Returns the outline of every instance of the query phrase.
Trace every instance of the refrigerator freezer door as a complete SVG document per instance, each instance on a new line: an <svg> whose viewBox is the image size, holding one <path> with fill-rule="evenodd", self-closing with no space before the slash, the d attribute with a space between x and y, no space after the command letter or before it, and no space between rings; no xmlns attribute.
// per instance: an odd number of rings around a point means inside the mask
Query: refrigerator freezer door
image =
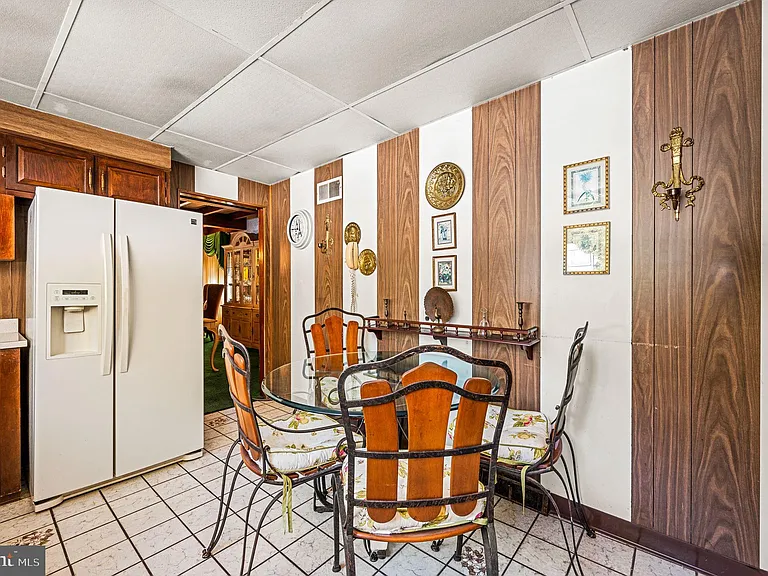
<svg viewBox="0 0 768 576"><path fill-rule="evenodd" d="M110 285L104 278L109 274L113 256L109 241L114 225L114 200L95 196L42 188L38 187L31 211L32 225L28 250L29 324L33 335L30 352L31 490L37 502L111 479L113 475L113 376L104 373L112 337L112 295L107 293ZM63 320L65 299L85 311L83 328L91 334L67 333ZM50 343L70 342L89 342L87 353L67 348L62 354L49 354Z"/></svg>
<svg viewBox="0 0 768 576"><path fill-rule="evenodd" d="M203 448L202 295L202 218L198 215L173 209L116 200L116 274L115 441L115 470L118 477Z"/></svg>

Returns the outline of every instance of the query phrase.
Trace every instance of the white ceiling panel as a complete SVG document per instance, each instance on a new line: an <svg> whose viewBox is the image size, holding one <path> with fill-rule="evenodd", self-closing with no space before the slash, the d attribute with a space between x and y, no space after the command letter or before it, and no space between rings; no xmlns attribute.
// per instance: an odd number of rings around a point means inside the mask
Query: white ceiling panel
<svg viewBox="0 0 768 576"><path fill-rule="evenodd" d="M252 151L341 108L340 104L292 77L261 61L257 61L171 126L173 131L246 152Z"/></svg>
<svg viewBox="0 0 768 576"><path fill-rule="evenodd" d="M0 79L0 100L2 100L26 106L30 106L35 92L33 89Z"/></svg>
<svg viewBox="0 0 768 576"><path fill-rule="evenodd" d="M392 0L380 1L360 0L334 0L266 54L266 58L338 98L350 103L417 71L424 67L520 22L555 4L557 0L485 0L479 3L475 0Z"/></svg>
<svg viewBox="0 0 768 576"><path fill-rule="evenodd" d="M219 35L251 53L255 52L283 30L288 27L316 2L316 0L278 0L254 2L253 0L218 0L214 2L207 0L156 0L202 28Z"/></svg>
<svg viewBox="0 0 768 576"><path fill-rule="evenodd" d="M395 136L391 132L372 121L351 110L346 110L287 137L256 152L257 156L272 161L289 165L299 170L305 170L325 163L348 153Z"/></svg>
<svg viewBox="0 0 768 576"><path fill-rule="evenodd" d="M545 77L582 61L583 57L566 16L562 11L558 11L376 96L356 107L399 132L406 131Z"/></svg>
<svg viewBox="0 0 768 576"><path fill-rule="evenodd" d="M671 28L726 5L733 4L732 0L644 0L579 0L572 5L576 16L592 56L600 55L616 49L624 47L662 31Z"/></svg>
<svg viewBox="0 0 768 576"><path fill-rule="evenodd" d="M266 184L273 184L290 177L298 172L296 170L290 169L261 159L250 156L246 156L220 169L220 171L229 174Z"/></svg>
<svg viewBox="0 0 768 576"><path fill-rule="evenodd" d="M147 0L86 0L81 7L46 90L70 99L152 124L161 126L235 68L248 56L245 52L179 17L167 9Z"/></svg>
<svg viewBox="0 0 768 576"><path fill-rule="evenodd" d="M172 156L174 160L207 168L212 169L232 160L242 154L211 144L183 136L169 131L164 131L153 141L173 147Z"/></svg>
<svg viewBox="0 0 768 576"><path fill-rule="evenodd" d="M37 87L69 4L69 0L11 0L2 2L2 10L0 14L0 65L0 76L30 86Z"/></svg>
<svg viewBox="0 0 768 576"><path fill-rule="evenodd" d="M146 139L156 131L157 127L151 125L62 98L51 94L44 94L38 107L41 110L106 129L137 137Z"/></svg>

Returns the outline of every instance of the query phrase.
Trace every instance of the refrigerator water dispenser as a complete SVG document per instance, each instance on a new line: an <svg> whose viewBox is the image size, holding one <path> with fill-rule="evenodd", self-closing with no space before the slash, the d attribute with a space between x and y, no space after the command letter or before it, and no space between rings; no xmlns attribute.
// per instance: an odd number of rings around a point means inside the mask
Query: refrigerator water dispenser
<svg viewBox="0 0 768 576"><path fill-rule="evenodd" d="M48 329L47 340L47 357L50 359L100 354L101 330L101 284L47 284Z"/></svg>

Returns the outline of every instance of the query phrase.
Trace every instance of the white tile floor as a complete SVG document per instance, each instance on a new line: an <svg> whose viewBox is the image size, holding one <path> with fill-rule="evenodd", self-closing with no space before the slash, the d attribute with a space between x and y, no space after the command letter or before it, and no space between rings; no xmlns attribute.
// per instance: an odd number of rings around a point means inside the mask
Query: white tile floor
<svg viewBox="0 0 768 576"><path fill-rule="evenodd" d="M29 498L0 507L0 544L44 544L47 548L47 574L102 576L117 574L128 576L152 574L159 576L222 576L239 574L245 524L244 514L253 486L251 473L241 480L233 496L234 516L229 517L225 531L211 559L203 560L200 552L208 543L216 518L224 458L237 432L232 409L206 416L205 452L203 458L170 466L66 501L53 509L35 515ZM333 528L331 515L314 512L310 487L300 486L294 492L294 533L284 535L279 505L272 508L257 549L254 573L260 576L306 575L332 576ZM508 576L523 575L565 576L572 573L561 533L554 520L502 500L496 506L496 526L500 573ZM577 534L582 569L589 576L694 576L694 572L604 536L593 539ZM446 541L438 553L431 550L429 543L390 546L387 558L371 564L358 541L357 574L388 576L448 576L473 573L471 568L451 560L456 541ZM260 402L260 413L267 417L281 417L286 409L272 403ZM267 492L261 491L253 508L250 525L255 525L266 503ZM479 531L466 544L465 551L482 549ZM252 542L248 537L248 555Z"/></svg>

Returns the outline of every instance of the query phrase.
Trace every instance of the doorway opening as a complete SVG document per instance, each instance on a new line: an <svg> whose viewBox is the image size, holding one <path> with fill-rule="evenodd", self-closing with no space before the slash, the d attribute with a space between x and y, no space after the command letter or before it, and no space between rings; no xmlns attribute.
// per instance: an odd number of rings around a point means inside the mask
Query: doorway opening
<svg viewBox="0 0 768 576"><path fill-rule="evenodd" d="M202 271L204 346L203 370L204 374L204 410L206 414L233 407L227 384L220 340L217 333L219 324L223 325L232 338L239 341L248 348L251 367L251 392L254 399L261 397L260 383L263 377L264 355L264 326L265 292L264 239L265 207L188 191L179 190L179 208L201 214L203 221Z"/></svg>

